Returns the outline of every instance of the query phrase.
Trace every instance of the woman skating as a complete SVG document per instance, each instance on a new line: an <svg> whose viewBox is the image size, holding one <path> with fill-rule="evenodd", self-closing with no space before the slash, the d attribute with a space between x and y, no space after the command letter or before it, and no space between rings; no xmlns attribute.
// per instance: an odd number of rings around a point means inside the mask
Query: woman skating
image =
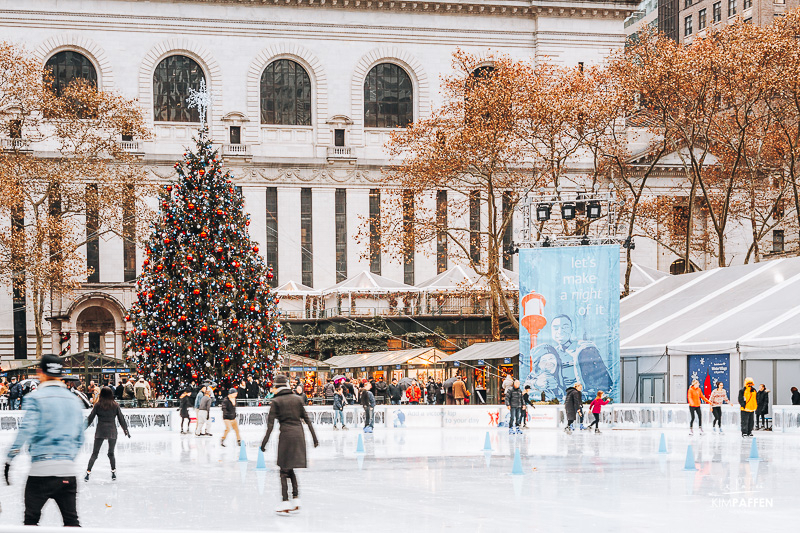
<svg viewBox="0 0 800 533"><path fill-rule="evenodd" d="M278 445L277 464L280 470L282 501L276 508L277 514L285 516L292 512L298 511L300 507L298 483L294 469L307 467L305 438L302 423L306 423L312 436L314 447L318 447L318 440L301 398L290 390L287 376L279 375L274 378L273 387L275 394L272 400L269 413L266 433L260 448L265 452L276 418L280 424L280 433ZM289 480L292 484L292 501L289 503L288 488Z"/></svg>
<svg viewBox="0 0 800 533"><path fill-rule="evenodd" d="M713 418L712 427L713 431L717 432L717 425L719 428L719 432L722 433L721 421L722 411L722 404L726 402L730 404L728 397L722 382L717 382L717 388L709 395L709 403L711 407Z"/></svg>
<svg viewBox="0 0 800 533"><path fill-rule="evenodd" d="M99 454L100 448L104 440L108 441L108 456L110 463L112 475L112 480L116 480L116 464L114 452L117 436L116 420L118 420L126 436L130 437L128 427L119 406L114 399L113 392L109 387L103 387L100 392L99 397L90 414L87 421L87 427L91 425L96 416L98 421L95 433L94 445L84 480L88 482L92 468Z"/></svg>

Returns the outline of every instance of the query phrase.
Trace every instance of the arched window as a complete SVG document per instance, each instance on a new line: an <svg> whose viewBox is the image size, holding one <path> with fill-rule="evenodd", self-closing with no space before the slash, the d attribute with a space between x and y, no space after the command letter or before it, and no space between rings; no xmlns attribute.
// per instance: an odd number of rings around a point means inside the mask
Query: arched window
<svg viewBox="0 0 800 533"><path fill-rule="evenodd" d="M366 127L379 127L384 128L405 127L413 121L413 85L410 77L404 69L397 65L390 63L384 63L374 66L367 75L364 85L364 119Z"/></svg>
<svg viewBox="0 0 800 533"><path fill-rule="evenodd" d="M65 89L75 80L80 79L85 81L96 87L97 85L97 75L95 67L87 57L80 53L73 51L63 51L57 53L48 59L44 68L50 71L51 75L51 86L56 95L60 97Z"/></svg>
<svg viewBox="0 0 800 533"><path fill-rule="evenodd" d="M294 125L306 126L311 125L311 82L308 74L302 66L294 61L283 59L270 63L262 74L260 88L261 122L265 124Z"/></svg>
<svg viewBox="0 0 800 533"><path fill-rule="evenodd" d="M153 80L154 102L154 121L179 122L200 122L199 112L198 108L188 108L187 102L190 88L196 91L200 89L201 80L205 80L204 74L200 66L191 58L180 55L175 55L166 58L159 63L154 72Z"/></svg>

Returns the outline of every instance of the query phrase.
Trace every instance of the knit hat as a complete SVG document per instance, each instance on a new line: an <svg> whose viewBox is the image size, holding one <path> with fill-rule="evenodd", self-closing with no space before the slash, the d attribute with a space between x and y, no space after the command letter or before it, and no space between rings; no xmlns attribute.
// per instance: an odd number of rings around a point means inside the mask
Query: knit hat
<svg viewBox="0 0 800 533"><path fill-rule="evenodd" d="M273 386L276 388L280 388L287 387L288 385L288 377L284 375L276 375L273 380Z"/></svg>
<svg viewBox="0 0 800 533"><path fill-rule="evenodd" d="M238 393L238 390L235 388L230 388L228 392L229 395Z"/></svg>
<svg viewBox="0 0 800 533"><path fill-rule="evenodd" d="M754 385L754 381L752 378L748 377L746 379L745 377L744 384L746 385L750 384Z"/></svg>
<svg viewBox="0 0 800 533"><path fill-rule="evenodd" d="M54 354L43 354L39 365L42 372L46 375L52 377L62 377L63 360Z"/></svg>

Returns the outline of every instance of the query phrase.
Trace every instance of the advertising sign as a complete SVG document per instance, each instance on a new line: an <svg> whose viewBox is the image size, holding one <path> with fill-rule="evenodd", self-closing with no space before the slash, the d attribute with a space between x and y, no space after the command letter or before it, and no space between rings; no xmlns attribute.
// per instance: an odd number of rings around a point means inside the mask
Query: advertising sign
<svg viewBox="0 0 800 533"><path fill-rule="evenodd" d="M556 399L563 401L566 390L579 382L583 385L583 399L593 398L600 389L618 403L620 396L619 315L619 245L614 245L535 248L520 250L520 380L532 388L532 396L539 398L543 392L546 400Z"/></svg>
<svg viewBox="0 0 800 533"><path fill-rule="evenodd" d="M730 397L731 391L729 387L730 373L730 354L704 354L702 355L688 355L688 369L689 381L696 379L698 380L705 396L708 397L715 388L717 382L722 382L725 389Z"/></svg>

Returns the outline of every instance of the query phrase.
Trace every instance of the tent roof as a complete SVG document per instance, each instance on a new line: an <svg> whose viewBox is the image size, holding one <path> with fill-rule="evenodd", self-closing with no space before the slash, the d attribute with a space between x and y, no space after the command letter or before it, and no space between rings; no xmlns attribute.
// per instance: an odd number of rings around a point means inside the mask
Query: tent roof
<svg viewBox="0 0 800 533"><path fill-rule="evenodd" d="M468 347L449 355L443 359L444 362L461 361L469 361L493 359L501 359L519 356L520 340L511 340L509 341L503 341L472 344Z"/></svg>
<svg viewBox="0 0 800 533"><path fill-rule="evenodd" d="M329 358L325 362L333 368L368 367L383 366L387 366L399 364L405 364L414 359L420 358L430 363L437 363L445 357L446 353L438 349L431 347L413 349L366 353L342 355Z"/></svg>
<svg viewBox="0 0 800 533"><path fill-rule="evenodd" d="M288 368L293 366L316 367L323 369L328 369L329 365L325 362L307 357L289 353L281 354L282 359L281 364L281 368Z"/></svg>
<svg viewBox="0 0 800 533"><path fill-rule="evenodd" d="M662 278L670 276L671 274L648 267L646 267L634 262L632 266L630 281L630 291L634 292L643 288L657 281ZM620 268L620 292L622 292L624 287L624 280L626 268L626 263L621 261Z"/></svg>
<svg viewBox="0 0 800 533"><path fill-rule="evenodd" d="M327 294L338 292L348 293L351 292L370 292L379 293L413 291L417 291L416 287L392 280L388 278L377 275L368 271L362 271L331 287L321 292Z"/></svg>
<svg viewBox="0 0 800 533"><path fill-rule="evenodd" d="M800 345L800 258L784 258L765 262L666 277L623 299L620 306L621 355L625 356L646 355L661 355L668 348L670 353L729 353L739 348L744 355L769 352L770 356L785 355L796 359Z"/></svg>
<svg viewBox="0 0 800 533"><path fill-rule="evenodd" d="M471 290L488 290L488 284L485 277L479 275L470 267L457 265L448 269L434 277L416 285L418 288L429 291L442 290L458 291ZM512 271L501 269L500 276L503 287L509 290L518 290L519 275Z"/></svg>
<svg viewBox="0 0 800 533"><path fill-rule="evenodd" d="M292 294L318 294L318 291L310 287L291 280L276 288L275 291L276 293L281 295Z"/></svg>

